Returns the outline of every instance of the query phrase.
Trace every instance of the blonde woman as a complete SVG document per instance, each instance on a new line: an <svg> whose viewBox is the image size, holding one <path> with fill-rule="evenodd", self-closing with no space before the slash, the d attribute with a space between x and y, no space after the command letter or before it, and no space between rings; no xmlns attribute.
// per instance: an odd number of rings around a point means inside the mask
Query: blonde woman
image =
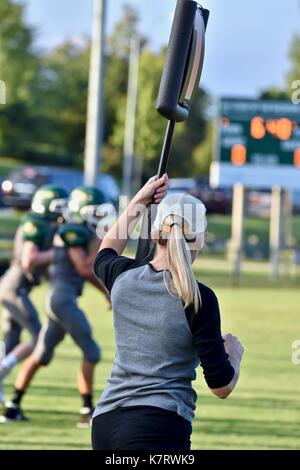
<svg viewBox="0 0 300 470"><path fill-rule="evenodd" d="M94 265L95 273L104 283L111 294L115 329L116 353L110 378L94 413L92 435L93 449L99 450L189 451L193 419L197 396L191 384L196 377L196 370L201 363L208 386L217 397L226 398L233 390L238 380L243 349L237 338L228 334L224 339L221 334L219 306L214 292L203 284L196 281L192 269L192 263L203 246L207 226L204 205L192 196L180 195L165 197L168 187L168 179L166 174L162 179L152 178L133 199L114 227L105 237ZM156 256L151 263L138 261L121 256L137 223L141 209L154 200L159 207L151 236L157 244Z"/></svg>

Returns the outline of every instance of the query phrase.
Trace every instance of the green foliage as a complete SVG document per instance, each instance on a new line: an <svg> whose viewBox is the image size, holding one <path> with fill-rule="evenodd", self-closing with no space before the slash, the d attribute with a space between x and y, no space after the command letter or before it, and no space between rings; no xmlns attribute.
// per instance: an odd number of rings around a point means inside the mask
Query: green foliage
<svg viewBox="0 0 300 470"><path fill-rule="evenodd" d="M134 36L139 36L141 39L142 46L147 43L147 39L143 37L139 31L139 24L140 20L138 12L133 6L128 3L124 3L122 9L122 15L119 21L115 25L113 34L109 37L107 42L109 50L109 55L118 58L122 58L127 60L130 50L130 45L131 41Z"/></svg>
<svg viewBox="0 0 300 470"><path fill-rule="evenodd" d="M88 40L80 45L71 41L67 41L49 52L38 53L34 48L35 31L26 24L24 17L24 5L10 0L2 0L0 6L0 34L2 40L0 78L6 81L8 103L0 108L0 152L21 160L38 163L75 166L82 165L84 152L90 47ZM149 176L155 172L163 141L166 122L156 111L156 101L166 54L166 49L154 53L147 46L147 40L139 32L139 16L135 9L126 3L123 9L123 13L107 42L105 94L105 120L104 169L121 178L130 45L131 39L139 34L141 45L135 150L136 157L144 168L144 175ZM195 160L194 152L205 139L206 132L205 111L208 97L200 89L193 104L191 116L188 122L177 126L172 153L171 176L188 176L194 173Z"/></svg>
<svg viewBox="0 0 300 470"><path fill-rule="evenodd" d="M276 87L274 87L267 90L265 90L261 93L260 98L260 99L271 100L287 100L290 98L289 97L288 93L284 90L280 89Z"/></svg>
<svg viewBox="0 0 300 470"><path fill-rule="evenodd" d="M87 43L83 48L70 42L66 42L48 54L43 61L43 79L41 91L39 98L40 104L39 109L39 113L41 121L41 133L40 137L42 142L47 142L49 148L54 154L61 155L68 154L75 163L81 162L84 149L88 80L89 58L89 46Z"/></svg>
<svg viewBox="0 0 300 470"><path fill-rule="evenodd" d="M293 41L291 45L290 52L289 56L291 61L291 68L290 72L288 76L288 82L289 86L291 85L293 81L300 80L300 36L296 36Z"/></svg>
<svg viewBox="0 0 300 470"><path fill-rule="evenodd" d="M20 212L16 212L10 213L8 214L2 211L0 213L0 239L5 237L5 235L10 236L8 237L13 238L17 228L21 221L23 216L24 216L24 213Z"/></svg>
<svg viewBox="0 0 300 470"><path fill-rule="evenodd" d="M24 7L22 4L13 2L10 0L1 0L0 9L0 16L1 20L0 25L1 51L0 60L1 58L1 79L6 82L8 105L20 102L27 103L32 99L32 95L33 89L36 85L36 73L38 69L38 62L36 54L33 50L33 42L35 34L34 30L24 23Z"/></svg>
<svg viewBox="0 0 300 470"><path fill-rule="evenodd" d="M216 128L215 130L216 125L215 121L211 121L204 124L206 127L206 134L205 138L199 145L195 147L192 154L193 160L193 174L200 175L208 175L210 170L210 166L213 158L214 147Z"/></svg>
<svg viewBox="0 0 300 470"><path fill-rule="evenodd" d="M139 81L137 115L135 145L135 152L138 158L143 158L145 176L151 176L157 169L157 165L161 150L167 121L160 116L156 110L156 102L163 68L165 62L166 50L155 53L146 48L142 52L140 60ZM172 149L172 162L170 166L170 176L174 177L178 176L187 177L195 174L193 155L194 149L202 142L206 135L206 121L204 117L208 102L208 98L204 91L200 89L196 94L192 107L189 120L185 123L176 125L175 134ZM119 106L116 123L113 132L111 140L112 145L122 150L124 135L126 96L119 102Z"/></svg>
<svg viewBox="0 0 300 470"><path fill-rule="evenodd" d="M6 85L6 96L7 104L0 107L0 148L1 152L13 155L22 154L22 146L24 146L24 142L31 138L34 132L35 121L32 110L35 105L34 92L38 86L39 58L37 54L33 51L33 42L35 34L34 30L24 23L24 5L8 0L2 0L0 4L0 79L4 81Z"/></svg>
<svg viewBox="0 0 300 470"><path fill-rule="evenodd" d="M160 80L165 58L165 51L154 53L146 47L147 40L141 36L141 54L139 68L139 78L135 146L135 152L138 158L144 158L146 171L150 174L155 166L153 162L159 155L162 142L165 123L157 114L155 107ZM113 54L108 62L107 75L106 96L110 95L112 99L107 99L108 106L114 106L113 112L115 119L108 142L109 146L119 157L119 175L121 175L121 164L123 148L126 107L126 101L129 65L129 51L131 38L138 34L138 15L131 7L125 6L123 16L109 40L110 50Z"/></svg>
<svg viewBox="0 0 300 470"><path fill-rule="evenodd" d="M207 124L205 116L209 100L204 90L200 89L196 93L192 105L189 120L182 124L178 124L177 128L175 132L175 136L172 148L172 162L170 175L176 177L190 177L198 175L199 166L197 167L194 156L196 149L204 143L206 138L209 140L210 136L207 132Z"/></svg>
<svg viewBox="0 0 300 470"><path fill-rule="evenodd" d="M166 125L166 121L159 116L156 110L156 103L159 86L165 59L165 51L156 54L147 49L141 54L140 65L139 92L138 99L137 115L136 136L136 155L140 158L144 158L145 162L146 171L148 170L148 176L152 175L156 170L158 157L159 157L163 140L164 132Z"/></svg>
<svg viewBox="0 0 300 470"><path fill-rule="evenodd" d="M136 127L135 142L135 152L138 158L143 158L145 161L146 170L149 174L156 170L157 160L162 144L164 130L167 122L157 114L155 107L161 76L165 58L165 51L155 54L146 47L141 53L139 69L139 80ZM116 116L116 120L110 140L111 145L118 150L121 157L123 147L126 105L126 91L119 101ZM128 62L126 73L128 74Z"/></svg>

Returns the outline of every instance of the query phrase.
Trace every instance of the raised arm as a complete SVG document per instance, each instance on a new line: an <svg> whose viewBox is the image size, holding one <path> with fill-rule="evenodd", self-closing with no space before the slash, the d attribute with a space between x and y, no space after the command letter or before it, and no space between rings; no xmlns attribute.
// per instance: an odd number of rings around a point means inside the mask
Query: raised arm
<svg viewBox="0 0 300 470"><path fill-rule="evenodd" d="M119 255L121 255L127 246L128 240L133 232L140 218L143 214L146 208L153 200L155 204L159 204L165 197L168 187L168 178L166 174L163 177L157 180L157 177L152 177L136 195L129 204L116 223L105 236L101 245L100 251L109 248L114 250Z"/></svg>

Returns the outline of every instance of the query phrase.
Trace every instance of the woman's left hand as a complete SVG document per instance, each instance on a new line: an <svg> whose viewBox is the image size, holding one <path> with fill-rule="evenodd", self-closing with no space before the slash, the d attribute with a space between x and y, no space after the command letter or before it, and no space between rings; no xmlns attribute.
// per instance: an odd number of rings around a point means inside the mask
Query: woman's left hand
<svg viewBox="0 0 300 470"><path fill-rule="evenodd" d="M157 176L152 177L136 195L133 200L134 203L139 204L143 204L147 206L152 202L159 204L165 197L168 190L169 184L167 173L161 178L157 180Z"/></svg>

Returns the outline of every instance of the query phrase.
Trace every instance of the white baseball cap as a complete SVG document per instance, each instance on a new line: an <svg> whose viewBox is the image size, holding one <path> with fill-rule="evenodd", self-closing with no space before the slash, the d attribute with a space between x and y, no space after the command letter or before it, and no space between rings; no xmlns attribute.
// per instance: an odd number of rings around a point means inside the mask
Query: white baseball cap
<svg viewBox="0 0 300 470"><path fill-rule="evenodd" d="M178 193L168 196L157 206L157 214L153 225L155 230L162 231L166 218L171 215L177 216L183 219L187 226L186 230L183 234L187 235L196 236L204 233L207 229L206 208L202 202L191 195Z"/></svg>

